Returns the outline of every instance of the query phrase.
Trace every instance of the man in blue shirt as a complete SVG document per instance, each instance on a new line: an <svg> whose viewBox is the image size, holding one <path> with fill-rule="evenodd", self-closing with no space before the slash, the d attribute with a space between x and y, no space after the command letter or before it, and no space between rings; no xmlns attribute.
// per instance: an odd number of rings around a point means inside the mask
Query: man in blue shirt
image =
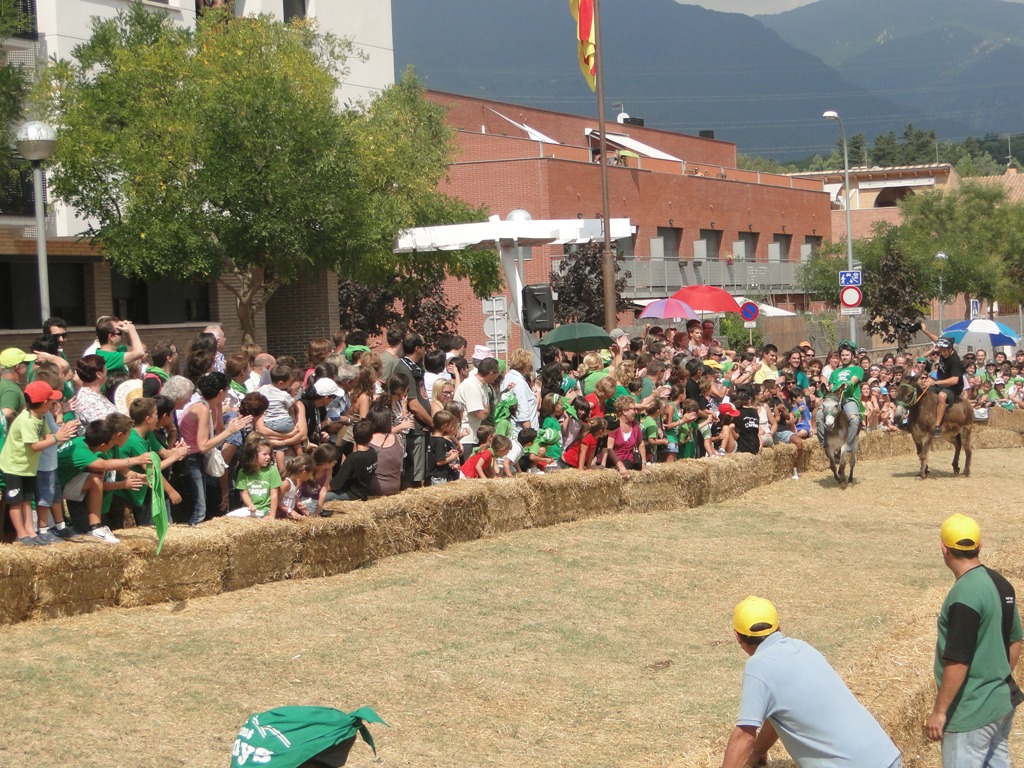
<svg viewBox="0 0 1024 768"><path fill-rule="evenodd" d="M723 768L741 768L766 762L768 749L780 738L790 755L800 768L890 768L903 766L898 750L872 716L856 699L839 676L819 652L805 642L784 636L780 631L777 611L769 600L751 596L737 605L734 611L733 627L739 645L750 657L745 665L739 714L726 749Z"/></svg>

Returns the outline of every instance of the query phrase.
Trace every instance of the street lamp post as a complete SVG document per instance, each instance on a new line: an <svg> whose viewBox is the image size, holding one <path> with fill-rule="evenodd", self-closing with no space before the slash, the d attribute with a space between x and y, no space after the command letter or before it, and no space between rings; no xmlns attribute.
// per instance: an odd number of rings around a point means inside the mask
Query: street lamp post
<svg viewBox="0 0 1024 768"><path fill-rule="evenodd" d="M943 317L944 288L943 285L943 270L944 264L948 257L945 252L939 251L934 258L939 262L939 300L938 304L939 320L939 333L941 334L944 326Z"/></svg>
<svg viewBox="0 0 1024 768"><path fill-rule="evenodd" d="M45 206L43 188L42 162L51 156L56 146L56 130L45 122L31 121L23 124L17 129L15 138L17 148L22 157L32 162L33 168L34 199L37 230L37 266L41 317L39 321L43 322L50 317L50 306L46 238Z"/></svg>
<svg viewBox="0 0 1024 768"><path fill-rule="evenodd" d="M823 113L823 118L839 122L843 147L844 169L845 214L846 226L847 264L848 270L853 271L853 251L850 197L849 162L847 138L842 120L836 111L830 110ZM850 341L856 346L857 325L855 316L851 315L849 331L850 335Z"/></svg>

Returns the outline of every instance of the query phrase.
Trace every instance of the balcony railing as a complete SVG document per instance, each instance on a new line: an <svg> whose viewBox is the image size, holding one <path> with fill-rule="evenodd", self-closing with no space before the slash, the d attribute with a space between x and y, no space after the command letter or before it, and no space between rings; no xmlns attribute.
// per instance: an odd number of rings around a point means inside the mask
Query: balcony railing
<svg viewBox="0 0 1024 768"><path fill-rule="evenodd" d="M758 294L799 291L796 281L799 264L794 262L737 261L731 264L726 261L712 260L696 262L690 260L664 259L644 260L628 259L623 262L623 268L631 273L626 290L627 297L634 299L664 298L684 285L703 284L721 287L735 294L753 293Z"/></svg>

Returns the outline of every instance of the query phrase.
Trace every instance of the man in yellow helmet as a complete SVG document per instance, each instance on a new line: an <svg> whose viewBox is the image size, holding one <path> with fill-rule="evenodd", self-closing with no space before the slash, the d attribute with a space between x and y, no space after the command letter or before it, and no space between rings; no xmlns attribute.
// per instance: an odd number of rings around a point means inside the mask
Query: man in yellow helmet
<svg viewBox="0 0 1024 768"><path fill-rule="evenodd" d="M778 612L768 599L751 596L739 603L734 610L733 627L737 641L749 658L745 664L739 714L726 749L723 768L740 768L765 762L768 750L780 738L790 755L800 768L887 768L903 766L899 751L873 717L856 699L839 676L820 653L805 642L787 637L780 632Z"/></svg>
<svg viewBox="0 0 1024 768"><path fill-rule="evenodd" d="M1009 768L1008 740L1015 706L1024 699L1012 676L1021 648L1022 628L1013 588L1004 577L980 563L981 531L977 521L961 514L953 514L942 523L940 535L944 563L957 578L942 606L939 617L934 669L938 688L932 710L924 724L929 739L942 741L942 763L945 768L982 765L992 768Z"/></svg>

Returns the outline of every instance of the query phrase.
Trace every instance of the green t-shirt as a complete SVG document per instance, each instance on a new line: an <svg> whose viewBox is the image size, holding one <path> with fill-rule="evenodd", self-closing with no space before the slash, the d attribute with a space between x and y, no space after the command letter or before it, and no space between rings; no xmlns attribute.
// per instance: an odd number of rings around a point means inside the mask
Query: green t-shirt
<svg viewBox="0 0 1024 768"><path fill-rule="evenodd" d="M561 435L561 423L553 416L549 416L544 419L539 432L537 441L546 447L545 457L552 459L558 459L562 456Z"/></svg>
<svg viewBox="0 0 1024 768"><path fill-rule="evenodd" d="M266 516L273 512L270 508L271 498L271 490L282 486L282 481L276 465L271 465L260 470L252 475L243 471L238 472L236 487L239 491L246 490L251 500L260 516Z"/></svg>
<svg viewBox="0 0 1024 768"><path fill-rule="evenodd" d="M644 440L648 442L653 439L658 439L658 423L653 417L648 414L644 414L640 420L641 433Z"/></svg>
<svg viewBox="0 0 1024 768"><path fill-rule="evenodd" d="M587 375L582 382L582 390L584 396L592 394L598 381L608 375L607 371L604 370L600 371L596 371Z"/></svg>
<svg viewBox="0 0 1024 768"><path fill-rule="evenodd" d="M1002 631L1002 598L986 568L979 566L968 571L957 579L943 603L938 620L938 637L935 653L934 671L937 684L941 684L944 659L969 664L967 679L947 712L946 731L963 732L977 729L994 722L1013 711L1006 679L1011 673ZM1012 612L1012 624L1009 640L1014 643L1024 637L1019 613L1015 608Z"/></svg>
<svg viewBox="0 0 1024 768"><path fill-rule="evenodd" d="M78 437L59 445L58 450L58 478L62 486L66 485L75 477L85 471L88 466L102 457L87 446L84 437Z"/></svg>
<svg viewBox="0 0 1024 768"><path fill-rule="evenodd" d="M25 409L13 421L8 432L7 438L0 450L0 470L9 474L25 477L36 475L41 453L31 449L31 444L44 439L48 433L45 421Z"/></svg>
<svg viewBox="0 0 1024 768"><path fill-rule="evenodd" d="M0 379L0 408L12 410L16 416L25 408L25 400L23 392L20 386L15 382L9 379Z"/></svg>
<svg viewBox="0 0 1024 768"><path fill-rule="evenodd" d="M127 458L155 452L159 454L163 447L153 431L142 437L133 427L124 445L118 451L118 458ZM117 495L127 500L134 506L142 506L145 502L149 487L145 485L136 490L122 489L115 491ZM144 466L133 471L145 472Z"/></svg>
<svg viewBox="0 0 1024 768"><path fill-rule="evenodd" d="M832 372L829 378L830 387L833 392L848 382L853 378L856 377L858 381L855 385L846 386L842 398L843 402L853 400L859 404L861 401L861 384L864 377L864 373L863 369L855 365L851 365L846 367L837 369Z"/></svg>
<svg viewBox="0 0 1024 768"><path fill-rule="evenodd" d="M125 354L127 351L127 346L121 346L115 351L109 351L101 349L97 349L96 354L100 356L104 359L106 366L106 371L108 375L118 372L129 372L125 363Z"/></svg>

